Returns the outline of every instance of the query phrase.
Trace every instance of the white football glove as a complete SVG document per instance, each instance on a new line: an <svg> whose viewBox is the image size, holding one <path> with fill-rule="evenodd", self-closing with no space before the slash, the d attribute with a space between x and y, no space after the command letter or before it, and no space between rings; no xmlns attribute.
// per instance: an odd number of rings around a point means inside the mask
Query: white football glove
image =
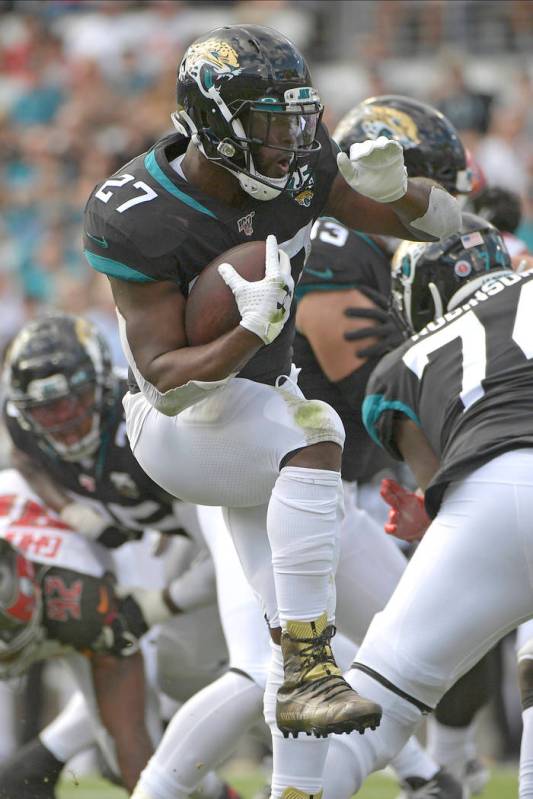
<svg viewBox="0 0 533 799"><path fill-rule="evenodd" d="M266 344L271 344L279 334L288 318L294 289L294 282L292 278L290 260L286 253L279 249L275 236L269 235L266 240L266 256L265 277L259 281L247 281L239 275L231 264L225 263L218 266L218 272L233 293L241 316L240 325L254 333Z"/></svg>
<svg viewBox="0 0 533 799"><path fill-rule="evenodd" d="M151 627L157 624L165 621L172 617L173 613L168 604L165 602L163 590L155 590L138 588L129 590L122 587L116 589L117 595L123 598L129 595L135 600L144 618L147 627Z"/></svg>
<svg viewBox="0 0 533 799"><path fill-rule="evenodd" d="M404 163L403 150L400 144L381 135L375 140L351 144L349 156L342 152L337 155L337 163L339 171L352 189L380 203L386 203L396 201L404 195L407 189L407 172Z"/></svg>
<svg viewBox="0 0 533 799"><path fill-rule="evenodd" d="M110 526L111 522L100 514L89 507L80 503L72 502L64 507L59 514L60 519L75 531L80 533L91 540L97 540L106 528Z"/></svg>

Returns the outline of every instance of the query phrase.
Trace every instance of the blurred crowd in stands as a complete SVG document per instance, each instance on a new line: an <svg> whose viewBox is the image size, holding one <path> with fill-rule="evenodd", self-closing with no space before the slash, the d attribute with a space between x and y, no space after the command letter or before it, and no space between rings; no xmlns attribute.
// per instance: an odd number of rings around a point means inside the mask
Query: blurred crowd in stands
<svg viewBox="0 0 533 799"><path fill-rule="evenodd" d="M337 51L337 57L365 74L331 104L325 119L331 128L343 112L369 94L399 92L435 103L453 120L489 183L517 192L523 200L523 218L519 233L533 251L533 150L533 4L517 0L499 3L458 0L454 3L401 0L352 3L272 0L245 2L94 1L0 2L0 327L0 348L24 321L49 306L88 314L110 335L117 361L121 362L110 295L105 278L93 272L82 259L80 243L82 209L93 186L143 150L169 128L175 88L176 65L189 42L197 35L226 22L255 22L280 28L306 52L324 101L328 107L328 83L336 72L331 57L340 19L365 18L364 36L354 30L349 53ZM476 14L484 36L496 36L499 48L491 60L496 80L488 87L471 52L483 54L483 47L450 50L450 39L459 24L456 18L461 9L468 36L476 35ZM429 54L439 59L435 82L417 82L409 78L417 58ZM395 85L388 83L385 65L394 59ZM455 6L453 21L446 15L446 6ZM506 67L498 77L498 58Z"/></svg>

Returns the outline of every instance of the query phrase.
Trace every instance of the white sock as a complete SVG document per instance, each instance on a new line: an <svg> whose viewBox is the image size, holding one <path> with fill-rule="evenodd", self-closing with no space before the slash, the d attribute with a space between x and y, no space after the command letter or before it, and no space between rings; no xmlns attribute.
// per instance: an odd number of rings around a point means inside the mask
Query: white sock
<svg viewBox="0 0 533 799"><path fill-rule="evenodd" d="M338 538L338 516L341 485L340 474L334 471L291 467L283 467L274 487L268 508L267 529L271 547L275 586L281 625L285 627L288 620L298 620L309 621L317 618L326 610L330 596L330 584L336 561Z"/></svg>
<svg viewBox="0 0 533 799"><path fill-rule="evenodd" d="M95 740L94 731L86 703L81 691L76 691L67 704L59 714L39 735L41 741L51 754L59 760L65 763L77 754L92 745Z"/></svg>
<svg viewBox="0 0 533 799"><path fill-rule="evenodd" d="M519 795L520 799L532 799L533 795L533 707L530 707L522 712L523 728L521 743L519 779Z"/></svg>
<svg viewBox="0 0 533 799"><path fill-rule="evenodd" d="M458 779L463 779L467 747L470 742L470 725L465 727L454 727L443 725L433 716L428 720L427 737L427 751L433 759Z"/></svg>
<svg viewBox="0 0 533 799"><path fill-rule="evenodd" d="M401 782L408 777L418 777L424 780L430 780L439 770L439 766L422 747L416 738L413 736L408 741L401 751L392 759L390 764Z"/></svg>
<svg viewBox="0 0 533 799"><path fill-rule="evenodd" d="M195 695L178 710L169 725L156 751L143 771L132 799L140 799L145 795L153 799L184 799L196 790L208 772L215 768L233 752L241 736L260 717L263 694L262 689L246 677L230 671Z"/></svg>
<svg viewBox="0 0 533 799"><path fill-rule="evenodd" d="M321 790L323 783L322 779L330 739L320 739L301 734L298 738L284 738L276 725L275 712L277 691L283 680L283 661L280 647L272 643L272 661L264 697L265 719L272 732L273 759L271 787L272 798L279 799L286 787L293 787L310 794L316 794Z"/></svg>

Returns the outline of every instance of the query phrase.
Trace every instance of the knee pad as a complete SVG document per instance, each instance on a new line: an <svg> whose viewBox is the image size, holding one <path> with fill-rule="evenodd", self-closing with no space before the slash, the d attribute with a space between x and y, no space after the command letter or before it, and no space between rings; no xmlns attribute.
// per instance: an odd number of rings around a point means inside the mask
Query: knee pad
<svg viewBox="0 0 533 799"><path fill-rule="evenodd" d="M345 432L343 424L337 412L328 404L320 400L307 400L299 393L292 390L291 382L288 381L281 386L277 386L276 389L285 401L292 415L295 425L304 432L307 445L327 441L336 443L343 448L345 437Z"/></svg>

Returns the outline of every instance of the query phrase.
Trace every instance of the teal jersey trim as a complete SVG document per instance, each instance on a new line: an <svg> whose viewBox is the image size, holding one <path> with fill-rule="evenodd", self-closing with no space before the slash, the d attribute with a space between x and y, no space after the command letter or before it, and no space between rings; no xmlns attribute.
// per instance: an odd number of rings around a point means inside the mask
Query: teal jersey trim
<svg viewBox="0 0 533 799"><path fill-rule="evenodd" d="M109 258L97 255L86 249L85 248L84 254L88 262L96 271L101 272L109 276L116 278L139 283L155 282L154 279L122 263Z"/></svg>
<svg viewBox="0 0 533 799"><path fill-rule="evenodd" d="M420 419L410 407L401 401L388 400L381 394L373 394L365 397L362 406L362 418L365 428L375 443L379 446L383 447L376 430L377 422L382 413L395 410L404 414L419 426L421 426Z"/></svg>
<svg viewBox="0 0 533 799"><path fill-rule="evenodd" d="M157 162L155 155L155 151L151 150L145 157L144 162L144 166L157 183L163 187L166 191L188 206L212 218L217 219L214 213L184 192L177 188L163 171Z"/></svg>

